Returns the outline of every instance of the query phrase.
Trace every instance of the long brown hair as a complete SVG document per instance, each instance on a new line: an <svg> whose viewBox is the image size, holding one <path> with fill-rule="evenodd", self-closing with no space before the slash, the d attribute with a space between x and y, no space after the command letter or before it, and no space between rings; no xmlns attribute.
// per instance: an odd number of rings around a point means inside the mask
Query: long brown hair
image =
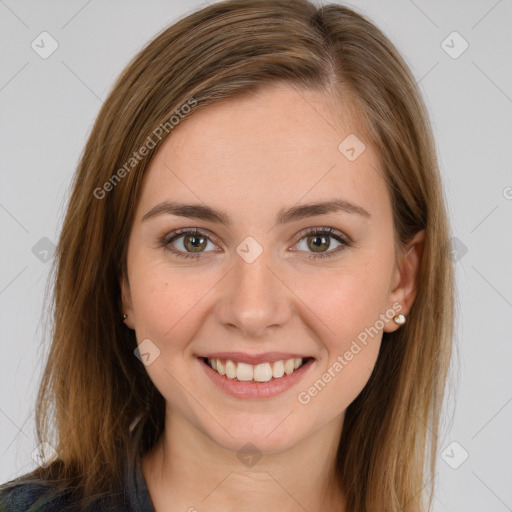
<svg viewBox="0 0 512 512"><path fill-rule="evenodd" d="M80 496L115 493L120 488L124 457L131 444L130 426L139 417L143 426L141 441L144 450L151 448L164 428L165 403L134 354L136 335L121 322L119 277L125 270L127 244L145 170L162 142L172 131L173 117L180 122L211 104L279 82L302 88L337 94L341 102L350 99L365 127L366 138L378 149L392 201L397 241L404 244L417 232L425 228L425 240L415 299L406 325L392 334L385 333L376 366L366 387L347 410L337 457L338 476L347 498L347 511L418 512L431 507L432 485L424 487L434 473L440 412L452 346L453 302L453 271L449 251L449 229L432 133L426 108L411 72L389 39L362 15L347 7L331 4L319 7L306 0L227 0L191 13L157 35L124 69L102 107L83 152L74 180L73 188L56 253L54 279L52 341L38 397L36 415L38 438L56 447L60 457L46 468L40 468L32 474L73 486Z"/></svg>

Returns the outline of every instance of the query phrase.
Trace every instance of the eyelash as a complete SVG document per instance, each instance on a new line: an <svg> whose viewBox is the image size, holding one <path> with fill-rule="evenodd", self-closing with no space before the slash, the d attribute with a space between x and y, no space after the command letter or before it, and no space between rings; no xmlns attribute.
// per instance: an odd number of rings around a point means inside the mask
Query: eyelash
<svg viewBox="0 0 512 512"><path fill-rule="evenodd" d="M297 243L310 236L326 236L334 239L342 244L337 248L325 253L311 254L307 259L316 259L325 260L337 254L345 248L351 246L351 243L346 236L332 228L313 228L300 234L300 238ZM202 257L202 253L185 253L172 248L171 243L184 235L188 235L205 237L212 242L211 237L206 233L196 228L186 228L172 232L164 237L160 241L160 245L177 257L187 259L196 259Z"/></svg>

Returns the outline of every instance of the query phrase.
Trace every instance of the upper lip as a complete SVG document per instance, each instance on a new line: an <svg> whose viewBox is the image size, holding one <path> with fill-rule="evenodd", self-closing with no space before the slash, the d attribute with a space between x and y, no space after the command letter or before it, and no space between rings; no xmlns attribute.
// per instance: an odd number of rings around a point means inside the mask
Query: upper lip
<svg viewBox="0 0 512 512"><path fill-rule="evenodd" d="M304 359L312 357L295 353L273 352L268 352L260 354L252 354L240 352L216 352L214 353L210 353L198 355L197 357L202 358L229 360L236 362L240 362L254 365L267 362L272 362L281 360L285 360L297 358L302 358Z"/></svg>

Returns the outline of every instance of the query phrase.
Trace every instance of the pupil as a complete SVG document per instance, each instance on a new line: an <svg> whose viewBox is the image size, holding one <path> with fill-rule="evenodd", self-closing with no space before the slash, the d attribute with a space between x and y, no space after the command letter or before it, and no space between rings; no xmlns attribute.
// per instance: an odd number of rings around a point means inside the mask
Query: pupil
<svg viewBox="0 0 512 512"><path fill-rule="evenodd" d="M201 248L202 245L204 245L204 237L201 237L190 235L187 237L187 241L194 249Z"/></svg>
<svg viewBox="0 0 512 512"><path fill-rule="evenodd" d="M325 236L315 235L317 236L312 237L314 241L313 244L314 246L318 248L322 245L325 245L325 243L328 247L329 243L327 241ZM317 243L318 240L321 240L321 242Z"/></svg>

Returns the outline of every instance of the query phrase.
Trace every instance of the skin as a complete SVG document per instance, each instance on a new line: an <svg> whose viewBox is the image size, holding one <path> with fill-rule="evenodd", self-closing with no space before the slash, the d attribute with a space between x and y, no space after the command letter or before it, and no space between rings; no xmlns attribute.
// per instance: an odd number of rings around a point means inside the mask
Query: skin
<svg viewBox="0 0 512 512"><path fill-rule="evenodd" d="M383 328L305 405L296 396L316 383L351 346L353 341L398 302L406 316L415 297L414 284L421 256L423 232L418 233L407 246L396 250L389 192L381 174L378 156L347 115L335 116L332 99L324 93L298 90L281 84L244 97L217 103L183 121L163 143L147 170L130 237L127 258L128 275L121 279L123 312L128 315L125 323L135 331L139 343L148 338L160 349L160 355L145 369L166 401L166 429L152 451L143 457L143 470L156 511L185 510L273 510L294 511L345 510L344 497L334 476L335 458L346 409L363 389L375 365L383 333L400 328L388 314ZM209 380L196 355L216 351L238 351L254 353L277 351L306 354L316 359L298 385L270 399L244 400L226 395ZM199 202L226 212L232 220L231 228L205 220L163 214L142 222L142 217L161 201ZM339 197L367 210L370 217L342 211L313 216L282 225L274 223L279 209ZM194 227L212 235L198 259L183 259L175 256L158 241L173 230ZM316 253L304 230L330 227L348 236L352 242L327 260L307 258ZM352 132L367 145L365 151L351 162L338 149L338 145ZM264 250L252 263L247 263L235 250L250 235ZM237 459L237 451L250 441L263 456L251 468ZM184 245L186 235L171 242L174 250L190 253L191 244ZM342 244L329 236L321 247L323 252L335 251Z"/></svg>

